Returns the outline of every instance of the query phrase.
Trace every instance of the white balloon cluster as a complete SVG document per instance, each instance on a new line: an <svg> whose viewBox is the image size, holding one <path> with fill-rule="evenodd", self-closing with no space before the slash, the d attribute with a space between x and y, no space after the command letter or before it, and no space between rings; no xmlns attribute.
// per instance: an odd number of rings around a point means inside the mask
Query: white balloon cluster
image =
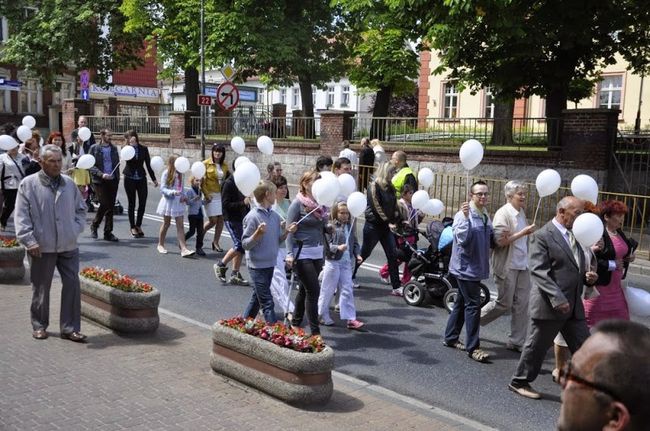
<svg viewBox="0 0 650 431"><path fill-rule="evenodd" d="M332 207L340 192L340 184L337 177L333 175L323 177L321 172L321 178L315 181L312 185L312 194L320 206Z"/></svg>

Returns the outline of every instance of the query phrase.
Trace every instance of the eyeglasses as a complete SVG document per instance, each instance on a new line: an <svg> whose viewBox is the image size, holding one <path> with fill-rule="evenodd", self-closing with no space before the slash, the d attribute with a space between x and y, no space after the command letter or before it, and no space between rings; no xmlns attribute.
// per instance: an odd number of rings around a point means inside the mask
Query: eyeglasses
<svg viewBox="0 0 650 431"><path fill-rule="evenodd" d="M572 371L572 365L570 360L560 371L558 381L560 385L565 390L569 380L572 380L577 383L603 393L609 396L616 401L622 402L620 398L610 389L600 384L593 382L591 382L577 375L573 369Z"/></svg>
<svg viewBox="0 0 650 431"><path fill-rule="evenodd" d="M479 192L477 193L471 193L474 195L480 197L488 197L490 193L488 192Z"/></svg>

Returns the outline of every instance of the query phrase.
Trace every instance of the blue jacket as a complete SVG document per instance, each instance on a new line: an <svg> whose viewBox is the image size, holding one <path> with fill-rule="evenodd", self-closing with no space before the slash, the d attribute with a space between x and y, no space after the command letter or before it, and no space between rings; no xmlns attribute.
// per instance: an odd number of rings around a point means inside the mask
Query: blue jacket
<svg viewBox="0 0 650 431"><path fill-rule="evenodd" d="M185 196L187 201L188 209L188 216L202 216L202 206L201 191L198 187L196 191L193 187L191 187L185 190Z"/></svg>
<svg viewBox="0 0 650 431"><path fill-rule="evenodd" d="M460 280L476 281L487 279L490 271L489 262L490 251L493 240L493 228L489 216L485 222L482 216L473 205L470 205L470 213L467 219L460 210L455 216L452 227L453 231L453 244L449 272Z"/></svg>

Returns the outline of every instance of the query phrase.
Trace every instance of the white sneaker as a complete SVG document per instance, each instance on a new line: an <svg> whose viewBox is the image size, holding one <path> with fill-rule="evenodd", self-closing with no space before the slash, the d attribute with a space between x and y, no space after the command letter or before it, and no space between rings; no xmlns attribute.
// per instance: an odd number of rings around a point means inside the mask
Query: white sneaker
<svg viewBox="0 0 650 431"><path fill-rule="evenodd" d="M166 248L164 246L158 245L157 247L157 251L161 254L167 254L168 252Z"/></svg>
<svg viewBox="0 0 650 431"><path fill-rule="evenodd" d="M184 257L182 258L193 256L195 253L195 251L187 249L185 249L181 251L181 257Z"/></svg>

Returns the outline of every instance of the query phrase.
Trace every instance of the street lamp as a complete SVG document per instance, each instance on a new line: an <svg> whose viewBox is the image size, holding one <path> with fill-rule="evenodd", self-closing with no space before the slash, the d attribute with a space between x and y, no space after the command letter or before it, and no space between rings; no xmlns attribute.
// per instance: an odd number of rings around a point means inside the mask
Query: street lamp
<svg viewBox="0 0 650 431"><path fill-rule="evenodd" d="M200 9L200 51L201 73L201 94L205 95L206 91L205 69L204 54L204 0L201 0ZM202 159L205 159L205 112L204 105L199 105L200 111L200 122L201 136L200 140L201 144L201 155Z"/></svg>

